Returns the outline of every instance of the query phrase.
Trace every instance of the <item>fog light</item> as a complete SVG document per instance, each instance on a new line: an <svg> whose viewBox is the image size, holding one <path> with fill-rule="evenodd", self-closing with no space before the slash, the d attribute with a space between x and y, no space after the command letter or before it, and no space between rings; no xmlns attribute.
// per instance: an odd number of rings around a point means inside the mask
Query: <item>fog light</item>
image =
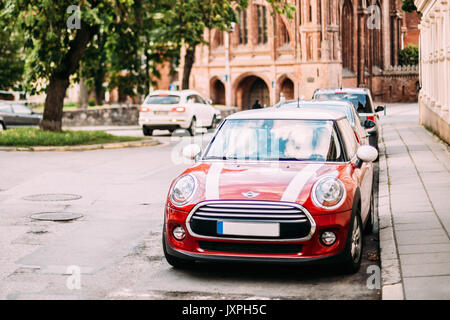
<svg viewBox="0 0 450 320"><path fill-rule="evenodd" d="M173 229L173 232L172 232L175 239L180 241L184 239L185 237L185 231L183 227L179 226L178 226Z"/></svg>
<svg viewBox="0 0 450 320"><path fill-rule="evenodd" d="M329 246L333 245L336 241L337 237L335 233L331 231L326 231L322 233L321 237L321 241L324 245Z"/></svg>

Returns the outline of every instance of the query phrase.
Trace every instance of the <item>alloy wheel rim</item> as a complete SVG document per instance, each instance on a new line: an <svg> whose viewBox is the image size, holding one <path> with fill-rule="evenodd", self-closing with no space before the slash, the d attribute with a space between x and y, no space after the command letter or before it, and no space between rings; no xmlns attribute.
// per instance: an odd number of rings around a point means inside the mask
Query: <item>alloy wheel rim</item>
<svg viewBox="0 0 450 320"><path fill-rule="evenodd" d="M356 263L358 262L361 255L362 242L361 231L361 230L358 219L355 215L353 226L353 228L351 241L351 253L353 261Z"/></svg>

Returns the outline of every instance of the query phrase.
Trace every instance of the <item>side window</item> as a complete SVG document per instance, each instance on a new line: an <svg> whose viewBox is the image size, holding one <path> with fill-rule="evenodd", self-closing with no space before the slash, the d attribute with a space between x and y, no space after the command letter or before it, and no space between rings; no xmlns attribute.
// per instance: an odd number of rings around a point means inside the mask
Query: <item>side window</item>
<svg viewBox="0 0 450 320"><path fill-rule="evenodd" d="M189 102L189 104L192 103L196 103L196 100L194 95L190 95L192 96L188 96L186 100L188 104Z"/></svg>
<svg viewBox="0 0 450 320"><path fill-rule="evenodd" d="M206 103L200 96L196 95L195 97L196 101L194 102L201 104L206 104Z"/></svg>
<svg viewBox="0 0 450 320"><path fill-rule="evenodd" d="M13 107L14 113L21 114L28 114L26 115L32 114L32 111L26 107L21 105L13 105Z"/></svg>
<svg viewBox="0 0 450 320"><path fill-rule="evenodd" d="M374 110L372 98L370 94L368 94L367 97L367 108L371 109L370 110L370 113L374 113Z"/></svg>
<svg viewBox="0 0 450 320"><path fill-rule="evenodd" d="M8 105L0 105L0 113L12 113L12 110L10 106Z"/></svg>
<svg viewBox="0 0 450 320"><path fill-rule="evenodd" d="M335 130L336 129L333 129L331 138L329 151L327 157L327 161L333 161L342 162L345 160L340 145L338 136Z"/></svg>
<svg viewBox="0 0 450 320"><path fill-rule="evenodd" d="M345 146L344 146L349 159L351 159L355 154L357 150L358 146L354 132L347 119L342 119L337 122L341 135L343 141Z"/></svg>

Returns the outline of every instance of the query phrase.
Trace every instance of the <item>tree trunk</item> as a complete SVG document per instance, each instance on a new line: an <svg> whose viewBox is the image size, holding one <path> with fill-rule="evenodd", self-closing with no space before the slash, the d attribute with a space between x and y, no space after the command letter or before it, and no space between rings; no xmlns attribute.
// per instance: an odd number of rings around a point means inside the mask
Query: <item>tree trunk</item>
<svg viewBox="0 0 450 320"><path fill-rule="evenodd" d="M189 45L186 50L185 57L183 73L182 85L182 89L184 90L189 89L189 81L192 68L193 65L195 61L195 52L196 46L194 45L191 46Z"/></svg>
<svg viewBox="0 0 450 320"><path fill-rule="evenodd" d="M83 21L81 21L81 27L77 32L76 36L69 44L69 50L58 67L51 75L49 84L46 90L46 94L47 94L44 106L44 114L40 126L42 130L59 132L62 128L63 104L67 88L69 85L69 77L79 69L79 64L82 56L88 44L99 28L95 26L93 27L88 25Z"/></svg>
<svg viewBox="0 0 450 320"><path fill-rule="evenodd" d="M103 105L104 98L105 92L103 85L105 77L105 74L103 70L99 70L95 76L94 85L95 99L96 105L100 106Z"/></svg>
<svg viewBox="0 0 450 320"><path fill-rule="evenodd" d="M80 89L79 94L78 105L78 109L87 109L88 104L89 100L89 91L87 87L86 82L84 77L82 77L80 78L79 89Z"/></svg>

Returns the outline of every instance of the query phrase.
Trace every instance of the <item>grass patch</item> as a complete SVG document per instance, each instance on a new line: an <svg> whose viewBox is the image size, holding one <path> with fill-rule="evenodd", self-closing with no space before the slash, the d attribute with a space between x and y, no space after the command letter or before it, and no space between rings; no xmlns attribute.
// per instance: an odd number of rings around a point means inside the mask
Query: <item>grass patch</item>
<svg viewBox="0 0 450 320"><path fill-rule="evenodd" d="M117 136L101 131L75 131L69 130L58 133L54 132L43 131L35 128L18 128L16 129L10 129L0 132L0 146L28 147L39 146L64 146L87 145L113 143L135 141L143 140L141 139L143 138L126 136Z"/></svg>

